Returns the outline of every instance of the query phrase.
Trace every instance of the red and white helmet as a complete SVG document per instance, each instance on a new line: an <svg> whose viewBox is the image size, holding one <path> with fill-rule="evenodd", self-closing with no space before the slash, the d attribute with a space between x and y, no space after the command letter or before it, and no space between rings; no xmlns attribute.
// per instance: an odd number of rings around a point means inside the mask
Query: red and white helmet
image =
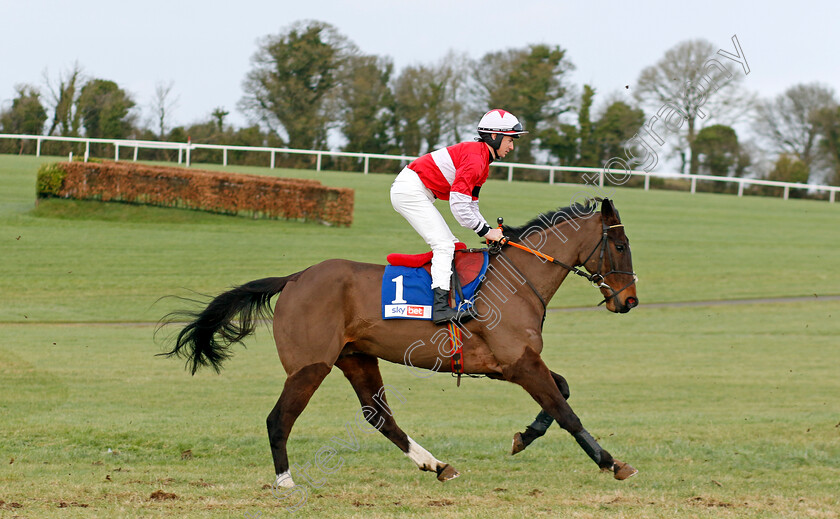
<svg viewBox="0 0 840 519"><path fill-rule="evenodd" d="M515 138L522 134L527 134L518 119L512 114L502 109L493 109L484 114L478 124L477 130L481 139L497 150L501 144L502 137L506 135ZM496 134L496 139L492 139L492 134Z"/></svg>

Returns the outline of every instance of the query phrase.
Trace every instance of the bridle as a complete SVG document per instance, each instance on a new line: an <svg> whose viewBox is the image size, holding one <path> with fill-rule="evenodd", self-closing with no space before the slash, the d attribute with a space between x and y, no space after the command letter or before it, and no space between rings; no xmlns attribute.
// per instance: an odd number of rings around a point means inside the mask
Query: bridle
<svg viewBox="0 0 840 519"><path fill-rule="evenodd" d="M594 254L596 250L600 249L598 266L595 274L589 275L591 283L597 288L607 288L612 294L604 298L598 305L599 306L614 298L619 294L633 285L637 282L638 278L635 272L628 271L616 270L611 248L607 247L608 243L611 239L608 234L609 230L615 228L623 228L624 224L617 224L608 226L602 221L602 238L582 263L582 266L586 264ZM605 278L613 274L624 274L632 276L632 281L617 291L605 282ZM605 256L609 258L610 266L610 270L605 274L600 274L604 264Z"/></svg>
<svg viewBox="0 0 840 519"><path fill-rule="evenodd" d="M490 254L501 254L508 262L527 283L540 300L545 310L546 302L536 288L510 260L504 252L502 247L509 245L532 254L568 270L576 275L586 278L596 289L605 288L612 293L605 297L598 305L602 305L636 283L638 279L635 272L616 270L615 264L611 249L606 245L614 239L609 237L608 230L615 228L624 228L624 224L607 225L602 220L602 237L581 265L585 265L592 258L596 251L600 251L596 273L591 274L575 266L568 265L548 255L513 241L508 237L504 237L497 242L490 244L489 249ZM613 274L627 274L633 277L632 281L617 291L605 282L605 278ZM607 258L610 264L610 270L604 274L600 273ZM498 217L500 229L504 220Z"/></svg>

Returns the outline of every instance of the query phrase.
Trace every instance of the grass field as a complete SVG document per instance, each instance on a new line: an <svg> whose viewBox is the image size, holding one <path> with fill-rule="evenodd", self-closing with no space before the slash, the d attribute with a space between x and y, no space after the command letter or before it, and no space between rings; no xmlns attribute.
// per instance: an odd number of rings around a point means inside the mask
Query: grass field
<svg viewBox="0 0 840 519"><path fill-rule="evenodd" d="M291 463L313 462L319 449L354 432L359 450L340 449L341 468L304 486L307 501L294 513L265 486L274 480L264 421L282 387L283 375L268 329L258 331L217 376L206 372L190 378L179 362L158 358L151 324L172 307L161 295L212 292L259 277L287 274L331 256L381 263L388 252L423 252L424 244L392 210L387 197L390 176L236 168L241 171L306 177L356 189L355 223L349 230L302 222L268 221L126 205L53 201L34 207L35 170L42 158L1 156L0 161L0 407L0 517L730 517L838 517L840 508L840 301L823 297L840 295L839 203L618 189L612 191L631 240L642 306L623 316L600 312L551 312L546 323L546 362L570 381L573 407L606 449L641 470L638 476L622 483L600 473L569 436L555 427L521 455L508 456L511 435L529 423L538 408L522 390L508 383L467 379L458 388L446 374L418 379L401 366L383 365L384 380L395 389L390 399L400 426L438 457L460 469L462 477L444 484L421 472L380 434L367 434L353 425L358 401L339 373L329 376L299 420L290 440ZM518 225L544 210L567 204L580 187L491 182L482 190L482 212ZM551 303L552 308L592 306L599 295L582 280L569 280ZM645 308L645 303L803 297L813 300L741 305Z"/></svg>

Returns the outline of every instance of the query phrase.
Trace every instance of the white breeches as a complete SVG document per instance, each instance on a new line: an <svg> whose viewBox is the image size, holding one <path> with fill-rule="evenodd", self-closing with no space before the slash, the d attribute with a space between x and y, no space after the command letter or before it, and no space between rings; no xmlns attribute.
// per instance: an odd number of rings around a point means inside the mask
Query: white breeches
<svg viewBox="0 0 840 519"><path fill-rule="evenodd" d="M390 193L392 205L397 212L405 218L414 229L418 232L434 253L431 269L432 281L432 288L450 289L451 268L454 255L454 245L458 240L452 233L446 222L440 213L434 206L434 196L430 190L424 186L417 174L406 166L396 178L392 185Z"/></svg>

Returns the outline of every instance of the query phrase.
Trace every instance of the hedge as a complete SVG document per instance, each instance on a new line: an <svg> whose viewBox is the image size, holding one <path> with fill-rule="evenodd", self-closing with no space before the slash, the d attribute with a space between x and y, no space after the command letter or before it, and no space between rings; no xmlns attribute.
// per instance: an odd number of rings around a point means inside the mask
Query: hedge
<svg viewBox="0 0 840 519"><path fill-rule="evenodd" d="M263 218L304 219L345 226L351 225L355 191L348 188L335 188L324 186L316 180L295 179L146 165L137 163L107 162L97 163L63 162L43 165L38 171L37 198L59 197L86 200L113 201L192 209L228 214L247 214Z"/></svg>

